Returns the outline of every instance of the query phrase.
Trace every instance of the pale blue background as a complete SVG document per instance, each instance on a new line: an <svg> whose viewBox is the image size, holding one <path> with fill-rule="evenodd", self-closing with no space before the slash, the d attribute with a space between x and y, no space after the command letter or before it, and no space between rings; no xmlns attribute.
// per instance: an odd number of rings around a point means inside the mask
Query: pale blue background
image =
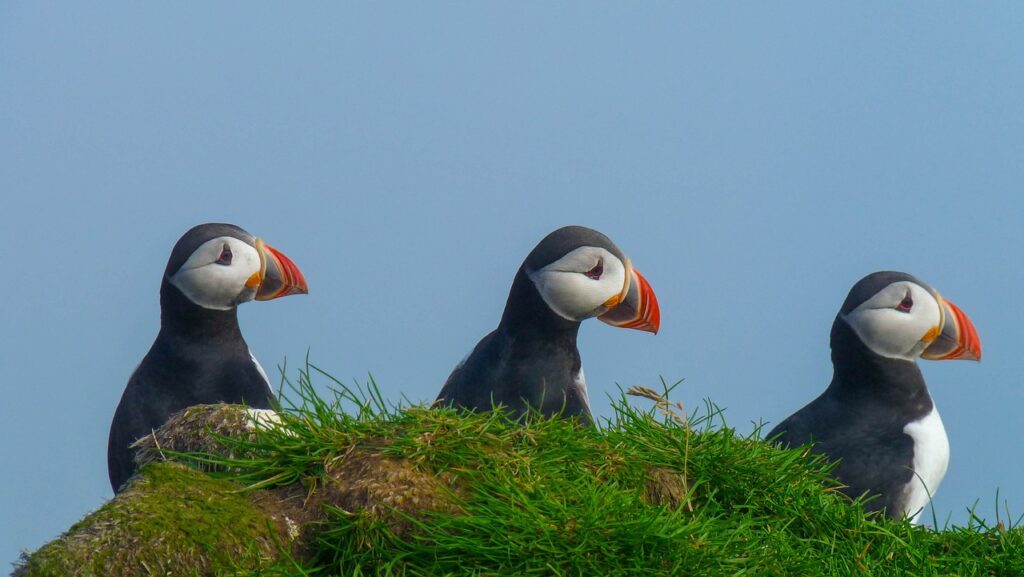
<svg viewBox="0 0 1024 577"><path fill-rule="evenodd" d="M827 333L851 283L874 269L904 269L928 281L973 317L984 344L984 363L922 363L952 442L952 465L935 502L939 516L964 523L969 505L994 522L997 489L1015 514L1024 513L1021 350L1024 223L1024 13L1018 4L770 3L458 3L192 4L3 2L0 6L0 226L3 272L0 429L0 562L47 541L111 497L104 465L108 424L124 383L157 334L159 279L174 240L191 225L216 219L237 223L291 255L309 278L311 295L243 306L240 315L249 344L268 369L306 355L343 379L374 374L388 398L432 399L452 367L498 321L511 279L524 256L545 233L564 224L586 224L611 235L652 283L661 301L664 331L656 336L586 322L579 341L597 414L608 415L607 393L623 386L686 378L677 395L691 408L713 398L742 433L760 419L775 423L821 392L831 376Z"/></svg>

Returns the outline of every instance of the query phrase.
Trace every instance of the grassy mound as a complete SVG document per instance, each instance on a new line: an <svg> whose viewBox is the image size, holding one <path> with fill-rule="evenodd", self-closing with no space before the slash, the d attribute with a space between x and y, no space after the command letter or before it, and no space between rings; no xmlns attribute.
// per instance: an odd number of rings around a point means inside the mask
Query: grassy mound
<svg viewBox="0 0 1024 577"><path fill-rule="evenodd" d="M274 525L276 501L263 500L239 493L235 484L210 478L200 472L178 464L150 464L122 494L99 510L85 517L60 538L36 551L14 573L15 577L40 575L51 576L214 575L222 572L261 568L266 560L278 558L279 544L288 529Z"/></svg>
<svg viewBox="0 0 1024 577"><path fill-rule="evenodd" d="M184 428L175 428L174 438L193 453L180 453L161 445L158 457L203 468L208 474L162 462L148 464L130 489L28 559L20 575L251 575L583 575L1024 575L1024 531L981 524L938 531L870 516L835 490L826 464L799 450L780 450L752 437L737 437L712 407L690 418L651 390L633 391L654 401L638 409L624 397L601 429L585 428L569 420L535 418L514 422L499 412L477 415L418 407L398 408L387 405L374 390L340 387L331 400L313 394L311 375L323 374L308 366L293 387L293 399L275 426L246 428L246 434L222 436L200 426L201 444L182 439ZM163 531L183 535L165 554L196 554L173 568L139 560L124 544ZM76 534L116 531L118 535L88 542L91 558L74 545ZM99 556L105 560L105 572L81 571ZM135 516L122 504L135 498L146 504ZM113 558L124 559L125 572L111 572ZM56 559L79 571L54 570Z"/></svg>

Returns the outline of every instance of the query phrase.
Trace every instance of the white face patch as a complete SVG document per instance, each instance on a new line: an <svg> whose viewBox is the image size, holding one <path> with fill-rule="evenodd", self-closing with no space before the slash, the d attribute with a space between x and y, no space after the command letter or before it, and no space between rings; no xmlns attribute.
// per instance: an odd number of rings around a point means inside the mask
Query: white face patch
<svg viewBox="0 0 1024 577"><path fill-rule="evenodd" d="M914 447L913 468L915 474L904 490L905 499L904 514L912 517L912 522L916 523L923 509L936 493L948 467L949 457L949 443L937 408L933 408L932 412L920 419L906 425L902 431L913 439Z"/></svg>
<svg viewBox="0 0 1024 577"><path fill-rule="evenodd" d="M899 281L891 284L849 313L844 318L865 345L877 354L886 357L913 361L930 343L921 339L932 329L941 325L942 315L939 304L929 291L917 284L909 281ZM907 302L912 303L909 310L901 310L901 306Z"/></svg>
<svg viewBox="0 0 1024 577"><path fill-rule="evenodd" d="M618 258L603 248L586 246L575 249L556 261L536 271L526 271L549 307L561 317L574 321L579 321L602 314L605 310L604 303L621 293L625 285L626 273L625 264Z"/></svg>
<svg viewBox="0 0 1024 577"><path fill-rule="evenodd" d="M177 272L169 277L169 281L194 303L204 308L219 310L228 310L240 303L253 299L257 289L246 287L246 283L252 275L260 271L261 263L258 251L247 243L235 238L225 236L210 240L199 246ZM225 262L222 256L230 253L230 262Z"/></svg>

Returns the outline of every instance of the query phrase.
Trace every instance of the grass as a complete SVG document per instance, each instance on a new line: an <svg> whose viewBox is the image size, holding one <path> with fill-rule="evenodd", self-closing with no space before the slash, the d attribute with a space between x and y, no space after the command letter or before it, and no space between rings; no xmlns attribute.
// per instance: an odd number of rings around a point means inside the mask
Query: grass
<svg viewBox="0 0 1024 577"><path fill-rule="evenodd" d="M231 484L230 496L302 488L308 506L319 510L300 548L282 546L255 569L250 563L223 564L204 574L259 576L426 575L704 575L1024 575L1024 532L1016 527L989 526L974 516L966 527L948 526L939 531L872 516L838 492L828 473L829 465L801 450L781 450L752 436L736 435L711 403L690 416L667 400L671 386L660 392L637 388L614 403L614 414L597 428L581 427L574 421L533 416L514 422L500 412L469 414L452 410L390 405L373 384L346 386L308 363L287 386L281 425L239 437L223 438L227 451L175 455L175 459L213 469L214 482ZM327 378L334 389L327 398L315 394L313 380Z"/></svg>

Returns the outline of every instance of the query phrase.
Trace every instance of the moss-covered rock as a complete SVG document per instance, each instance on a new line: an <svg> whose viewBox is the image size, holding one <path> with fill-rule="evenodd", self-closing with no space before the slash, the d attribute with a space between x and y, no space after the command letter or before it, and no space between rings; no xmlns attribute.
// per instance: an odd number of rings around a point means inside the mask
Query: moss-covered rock
<svg viewBox="0 0 1024 577"><path fill-rule="evenodd" d="M275 426L280 420L273 410L251 409L245 406L229 404L205 404L189 407L172 415L165 424L151 434L141 438L133 444L136 463L141 466L154 461L164 461L170 456L180 453L192 453L224 458L237 458L245 455L244 445L239 445L238 440L253 441L257 429ZM204 470L215 470L213 465L204 467L202 461L196 460L192 462ZM225 442L225 437L231 438L235 442Z"/></svg>
<svg viewBox="0 0 1024 577"><path fill-rule="evenodd" d="M32 554L14 574L19 577L109 577L187 575L215 575L229 568L254 569L279 559L299 537L298 525L292 519L299 503L265 491L243 492L237 483L213 479L203 473L177 463L150 463L117 497L70 528L65 534Z"/></svg>

